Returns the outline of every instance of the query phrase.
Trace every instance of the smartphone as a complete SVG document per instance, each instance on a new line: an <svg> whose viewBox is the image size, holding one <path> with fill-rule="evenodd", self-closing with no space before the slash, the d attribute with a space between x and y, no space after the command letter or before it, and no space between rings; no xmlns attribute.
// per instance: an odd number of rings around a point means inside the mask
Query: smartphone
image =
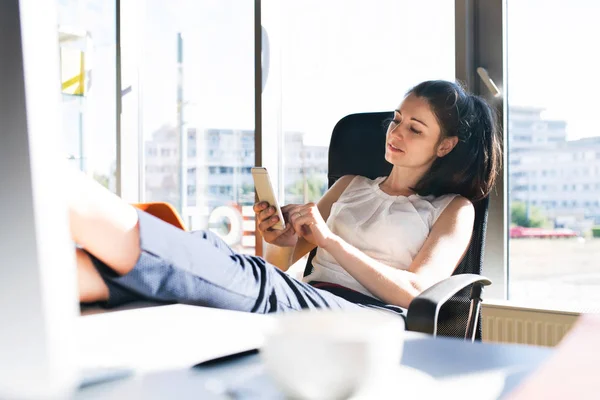
<svg viewBox="0 0 600 400"><path fill-rule="evenodd" d="M276 209L276 215L279 217L279 221L271 228L281 230L285 229L285 223L281 209L278 204L276 197L267 169L263 167L253 167L251 170L257 195L259 201L263 201L268 202L270 206L274 206Z"/></svg>

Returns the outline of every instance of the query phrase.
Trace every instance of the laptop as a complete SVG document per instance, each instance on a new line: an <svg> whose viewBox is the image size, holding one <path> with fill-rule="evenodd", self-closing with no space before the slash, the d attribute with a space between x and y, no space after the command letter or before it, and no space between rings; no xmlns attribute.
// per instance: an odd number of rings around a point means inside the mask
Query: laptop
<svg viewBox="0 0 600 400"><path fill-rule="evenodd" d="M79 314L74 245L70 238L63 175L68 162L59 155L64 153L60 128L60 90L58 50L57 13L55 1L21 0L1 0L0 6L0 252L2 259L0 266L0 398L63 398L80 386L99 379L123 374L122 370L83 371L78 367L75 324Z"/></svg>

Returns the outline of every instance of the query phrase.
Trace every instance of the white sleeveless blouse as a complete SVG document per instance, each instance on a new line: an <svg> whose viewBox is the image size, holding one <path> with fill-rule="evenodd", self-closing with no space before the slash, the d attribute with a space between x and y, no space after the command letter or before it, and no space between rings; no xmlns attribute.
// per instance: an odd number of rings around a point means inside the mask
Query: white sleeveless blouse
<svg viewBox="0 0 600 400"><path fill-rule="evenodd" d="M374 259L394 268L404 270L408 268L427 238L435 221L447 206L457 195L450 194L437 197L431 196L423 197L418 195L402 196L392 196L382 191L378 185L387 177L380 177L373 180L357 175L350 183L340 197L332 206L327 225L333 233ZM342 268L331 254L319 247L312 263L314 268L312 273L304 278L305 282L320 281L338 284L375 298L371 293Z"/></svg>

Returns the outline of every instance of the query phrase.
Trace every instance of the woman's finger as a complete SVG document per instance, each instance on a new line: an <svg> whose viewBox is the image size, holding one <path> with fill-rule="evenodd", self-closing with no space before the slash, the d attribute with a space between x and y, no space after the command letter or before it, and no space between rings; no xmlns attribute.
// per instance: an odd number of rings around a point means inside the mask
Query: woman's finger
<svg viewBox="0 0 600 400"><path fill-rule="evenodd" d="M271 206L262 211L257 215L259 222L262 222L267 220L271 217L276 214L275 211L275 207Z"/></svg>
<svg viewBox="0 0 600 400"><path fill-rule="evenodd" d="M282 213L289 213L293 211L295 209L301 207L301 205L293 204L289 204L282 207L281 206Z"/></svg>
<svg viewBox="0 0 600 400"><path fill-rule="evenodd" d="M304 217L297 218L293 224L293 225L295 232L297 232L299 236L303 237L311 233L311 227L313 223L312 219L302 216Z"/></svg>
<svg viewBox="0 0 600 400"><path fill-rule="evenodd" d="M305 205L297 207L290 212L290 219L295 219L306 216L313 216L313 212L311 207L306 205Z"/></svg>
<svg viewBox="0 0 600 400"><path fill-rule="evenodd" d="M270 243L276 240L281 236L285 234L290 234L290 230L294 235L295 233L294 229L292 225L293 224L287 224L285 228L282 230L272 230L274 229L264 231L264 233L260 232L265 240L266 241Z"/></svg>
<svg viewBox="0 0 600 400"><path fill-rule="evenodd" d="M279 220L279 217L275 215L275 216L272 217L264 220L258 224L259 230L262 232L266 231L273 227Z"/></svg>
<svg viewBox="0 0 600 400"><path fill-rule="evenodd" d="M303 211L307 213L303 214L302 210L297 210L292 213L290 217L290 221L294 227L295 231L301 234L305 234L307 229L311 229L308 227L315 224L315 220L312 215L307 209Z"/></svg>
<svg viewBox="0 0 600 400"><path fill-rule="evenodd" d="M300 206L297 205L287 205L281 208L282 211L282 214L286 220L289 220L289 218L294 211Z"/></svg>
<svg viewBox="0 0 600 400"><path fill-rule="evenodd" d="M303 215L299 217L296 218L296 224L301 226L303 225L310 226L315 224L316 222L312 215L308 214L310 215Z"/></svg>
<svg viewBox="0 0 600 400"><path fill-rule="evenodd" d="M255 214L257 214L266 209L269 205L269 203L268 202L260 201L262 202L258 202L253 205L253 210Z"/></svg>

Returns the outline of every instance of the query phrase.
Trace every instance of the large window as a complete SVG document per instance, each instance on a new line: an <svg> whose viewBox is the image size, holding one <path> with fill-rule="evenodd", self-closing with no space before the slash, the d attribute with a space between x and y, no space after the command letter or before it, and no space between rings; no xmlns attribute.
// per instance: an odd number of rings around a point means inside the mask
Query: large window
<svg viewBox="0 0 600 400"><path fill-rule="evenodd" d="M180 0L176 2L149 1L145 3L144 46L142 61L143 191L143 201L167 201L178 207L190 229L213 229L239 250L254 252L252 205L255 197L249 168L255 164L254 107L254 4L244 1L209 2ZM332 128L339 119L352 112L394 109L411 86L425 79L454 79L454 8L452 2L436 0L417 4L387 0L367 4L359 1L303 2L297 5L287 2L263 1L263 84L266 98L277 92L277 102L266 102L263 108L263 165L269 168L280 191L281 203L316 201L326 189L327 148ZM424 29L419 17L434 5L439 11L428 22L428 29ZM419 32L419 40L401 40ZM344 9L345 18L339 18L340 7ZM270 22L274 16L277 28Z"/></svg>
<svg viewBox="0 0 600 400"><path fill-rule="evenodd" d="M500 0L481 4L460 17L473 4L464 1L352 0L285 2L274 0L259 1L121 0L128 24L121 23L121 75L117 75L117 2L97 0L57 0L59 5L59 31L63 101L63 124L67 141L66 156L77 166L114 191L117 187L117 140L121 145L120 169L140 168L139 195L127 195L134 201L166 201L176 206L189 229L212 229L238 250L254 253L253 189L250 168L255 165L255 147L260 146L262 165L269 168L282 204L317 201L327 188L327 163L329 138L336 122L349 113L392 110L410 87L425 79L467 78L470 90L486 91L473 69L482 65L494 73L507 102L506 180L498 187L506 191L508 226L502 228L498 210L505 205L492 201L486 258L487 274L500 276L506 249L509 277L494 279L497 287L508 288L509 300L548 307L595 309L600 305L600 270L595 259L600 246L600 134L594 120L600 102L596 98L600 83L591 78L600 66L598 51L588 43L600 33L594 17L600 14L600 6L591 1L506 1L506 72L503 68L500 45L486 45L498 35ZM255 4L261 5L262 43L262 141L255 142ZM117 137L117 78L121 76L121 138ZM505 228L509 249L499 245Z"/></svg>
<svg viewBox="0 0 600 400"><path fill-rule="evenodd" d="M280 198L282 204L316 202L327 189L328 147L333 128L340 119L351 113L375 111L391 111L401 102L407 90L423 80L438 79L453 80L455 76L454 35L454 2L443 0L415 1L383 0L364 1L350 0L283 2L275 0L262 0L262 22L267 34L263 36L263 53L269 53L267 80L263 93L263 137L262 144L263 164L275 172ZM295 269L301 270L302 260Z"/></svg>
<svg viewBox="0 0 600 400"><path fill-rule="evenodd" d="M580 0L568 2L543 0L513 1L507 4L508 64L508 196L510 208L509 249L509 299L528 304L582 310L598 309L600 304L600 128L597 122L600 82L593 78L600 67L600 51L592 43L600 34L597 18L600 13L600 2Z"/></svg>
<svg viewBox="0 0 600 400"><path fill-rule="evenodd" d="M600 131L595 120L599 104L600 81L592 78L600 67L600 58L592 39L600 36L600 3L583 0L492 0L484 2L430 0L417 2L406 0L307 0L300 2L272 0L173 0L55 0L58 4L63 127L67 141L66 156L76 166L112 190L122 192L126 181L128 201L166 201L177 207L189 229L212 229L239 251L255 253L253 202L254 192L250 169L256 162L255 150L271 173L281 204L317 201L327 188L327 165L329 137L336 122L350 113L391 110L400 103L407 89L424 80L461 78L474 93L493 98L475 71L481 66L487 69L503 95L492 100L505 113L505 173L491 198L484 273L494 280L493 294L522 304L587 311L600 308L600 268L596 259L600 251ZM262 70L261 136L258 142L254 131L256 110L255 28L258 21L262 26L261 54ZM121 5L119 30L117 4ZM132 185L134 174L141 185Z"/></svg>
<svg viewBox="0 0 600 400"><path fill-rule="evenodd" d="M260 149L262 164L270 170L282 204L316 201L327 188L327 148L335 122L353 112L392 110L401 101L407 89L425 79L462 79L478 94L489 94L474 71L478 66L488 68L505 96L507 171L491 204L486 251L486 272L503 291L508 286L509 300L549 307L595 309L600 305L600 272L595 255L600 248L600 134L595 123L600 85L593 77L600 63L592 38L600 37L600 29L594 19L600 12L600 6L593 1L495 0L489 2L382 0L281 1L209 0L120 0L128 8L120 25L122 106L120 169L129 159L128 170L140 169L140 193L128 196L135 201L168 201L178 208L189 229L213 229L238 250L254 253L253 188L250 169L255 163L255 148ZM116 2L99 0L58 0L64 126L68 141L67 155L73 163L113 190L116 184L117 104ZM255 136L255 5L261 5L263 79L260 142ZM500 33L505 22L508 42L501 43ZM510 274L505 282L505 260ZM498 11L506 6L505 20ZM509 225L503 222L505 206ZM502 238L509 237L506 249Z"/></svg>
<svg viewBox="0 0 600 400"><path fill-rule="evenodd" d="M318 200L327 188L327 158L329 141L333 127L341 118L350 113L393 110L402 100L406 91L421 81L432 79L454 79L454 2L443 0L414 1L404 0L375 0L371 1L343 0L327 1L312 0L299 2L280 2L279 40L281 59L281 92L279 140L281 159L279 163L281 182L284 186L284 203L302 203ZM268 119L276 111L266 107L263 118ZM265 0L263 7L268 7L271 3Z"/></svg>
<svg viewBox="0 0 600 400"><path fill-rule="evenodd" d="M142 197L144 201L165 201L174 205L182 215L188 229L212 229L223 237L236 250L254 252L253 217L251 206L254 202L254 190L250 170L254 163L254 3L243 0L212 1L186 0L170 1L150 0L145 3L145 17L143 25L143 50L141 59L142 99L140 112L143 130L143 183Z"/></svg>
<svg viewBox="0 0 600 400"><path fill-rule="evenodd" d="M59 24L60 66L63 102L62 107L63 120L62 126L66 136L66 155L73 164L113 191L116 191L116 111L116 8L114 0L58 0Z"/></svg>

